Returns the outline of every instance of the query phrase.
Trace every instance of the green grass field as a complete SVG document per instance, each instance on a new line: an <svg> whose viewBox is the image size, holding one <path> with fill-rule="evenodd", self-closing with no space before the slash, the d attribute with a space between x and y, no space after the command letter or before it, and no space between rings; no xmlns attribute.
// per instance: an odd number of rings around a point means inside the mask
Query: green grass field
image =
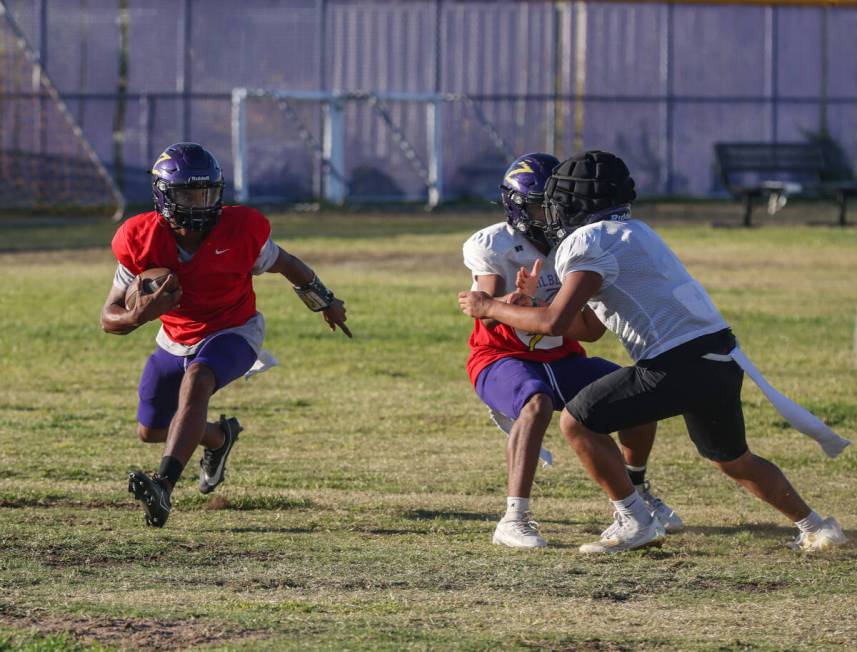
<svg viewBox="0 0 857 652"><path fill-rule="evenodd" d="M463 371L470 321L458 312L455 294L470 284L459 247L469 233L497 219L495 215L366 216L276 216L274 234L281 245L305 259L347 303L354 340L327 331L319 317L306 310L283 280L267 274L257 280L258 303L268 322L267 343L282 365L249 381L238 381L213 397L212 414L238 414L246 428L231 459L227 481L211 499L196 492L193 462L174 497L174 512L165 530L145 529L141 511L125 489L128 470L157 468L161 450L135 440L134 423L137 377L154 344L154 323L124 338L101 333L97 318L115 265L107 246L113 225L88 225L76 246L100 242L100 247L0 254L0 650L177 649L298 649L788 650L853 649L857 643L857 544L818 557L802 557L785 548L794 528L696 455L679 418L661 423L649 470L655 489L681 513L689 527L659 548L608 558L582 558L575 548L601 531L611 518L610 505L582 470L553 425L545 442L557 458L554 467L538 471L532 504L550 548L528 553L491 546L492 527L505 506L504 437L488 420ZM751 356L773 384L814 411L847 438L857 439L857 373L853 340L857 302L857 229L767 226L747 231L665 223L659 230L710 292ZM789 429L751 383L743 393L752 449L779 464L821 514L833 513L857 542L857 450L830 462L812 441ZM608 333L588 351L627 363L617 341ZM7 230L10 249L21 243Z"/></svg>

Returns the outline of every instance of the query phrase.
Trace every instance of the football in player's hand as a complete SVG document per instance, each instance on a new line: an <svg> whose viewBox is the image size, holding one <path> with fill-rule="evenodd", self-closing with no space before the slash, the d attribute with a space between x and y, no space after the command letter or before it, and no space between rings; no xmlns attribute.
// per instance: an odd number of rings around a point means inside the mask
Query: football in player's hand
<svg viewBox="0 0 857 652"><path fill-rule="evenodd" d="M145 270L137 277L143 281L139 286L143 294L151 294L155 292L165 283L173 272L167 268L159 267ZM136 280L128 287L125 298L125 305L128 310L132 309L136 303L137 299L137 285ZM181 288L178 279L174 274L166 289L167 292L172 292Z"/></svg>

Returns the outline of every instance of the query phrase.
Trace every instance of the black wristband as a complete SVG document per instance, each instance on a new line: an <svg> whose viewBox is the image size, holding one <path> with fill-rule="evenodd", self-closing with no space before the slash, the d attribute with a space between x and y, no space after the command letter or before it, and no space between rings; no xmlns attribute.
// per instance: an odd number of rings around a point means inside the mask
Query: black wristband
<svg viewBox="0 0 857 652"><path fill-rule="evenodd" d="M327 309L332 303L334 299L334 294L314 275L312 280L308 283L302 286L294 286L294 290L298 296L311 311L318 312Z"/></svg>

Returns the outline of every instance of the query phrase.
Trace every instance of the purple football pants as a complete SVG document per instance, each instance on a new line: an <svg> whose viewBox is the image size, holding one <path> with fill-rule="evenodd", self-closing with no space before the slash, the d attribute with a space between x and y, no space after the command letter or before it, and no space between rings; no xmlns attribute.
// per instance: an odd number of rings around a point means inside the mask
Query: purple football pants
<svg viewBox="0 0 857 652"><path fill-rule="evenodd" d="M548 363L533 362L511 357L496 361L480 372L475 387L477 393L486 405L512 419L517 419L524 406L534 394L543 393L553 398L554 410L560 410L582 389L594 381L619 368L616 364L602 358L570 356Z"/></svg>
<svg viewBox="0 0 857 652"><path fill-rule="evenodd" d="M203 344L195 354L187 357L173 355L158 346L149 358L142 373L138 389L139 401L137 413L137 422L149 428L166 428L177 410L180 386L186 370L192 364L204 364L213 371L216 383L215 392L248 371L257 358L256 353L243 337L234 333L226 333L212 338Z"/></svg>

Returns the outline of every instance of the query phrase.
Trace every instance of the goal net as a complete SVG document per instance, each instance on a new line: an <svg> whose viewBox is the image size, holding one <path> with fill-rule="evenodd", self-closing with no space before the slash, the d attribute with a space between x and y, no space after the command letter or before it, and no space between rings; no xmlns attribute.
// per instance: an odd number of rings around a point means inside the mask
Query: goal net
<svg viewBox="0 0 857 652"><path fill-rule="evenodd" d="M63 212L82 208L91 213L112 214L115 220L120 217L124 208L124 198L59 95L4 3L0 0L0 212Z"/></svg>
<svg viewBox="0 0 857 652"><path fill-rule="evenodd" d="M334 204L359 201L421 201L431 208L450 198L495 196L498 180L517 148L504 140L501 129L476 101L465 95L406 92L324 91L288 91L268 89L234 88L232 94L232 134L235 193L238 201L324 201Z"/></svg>

